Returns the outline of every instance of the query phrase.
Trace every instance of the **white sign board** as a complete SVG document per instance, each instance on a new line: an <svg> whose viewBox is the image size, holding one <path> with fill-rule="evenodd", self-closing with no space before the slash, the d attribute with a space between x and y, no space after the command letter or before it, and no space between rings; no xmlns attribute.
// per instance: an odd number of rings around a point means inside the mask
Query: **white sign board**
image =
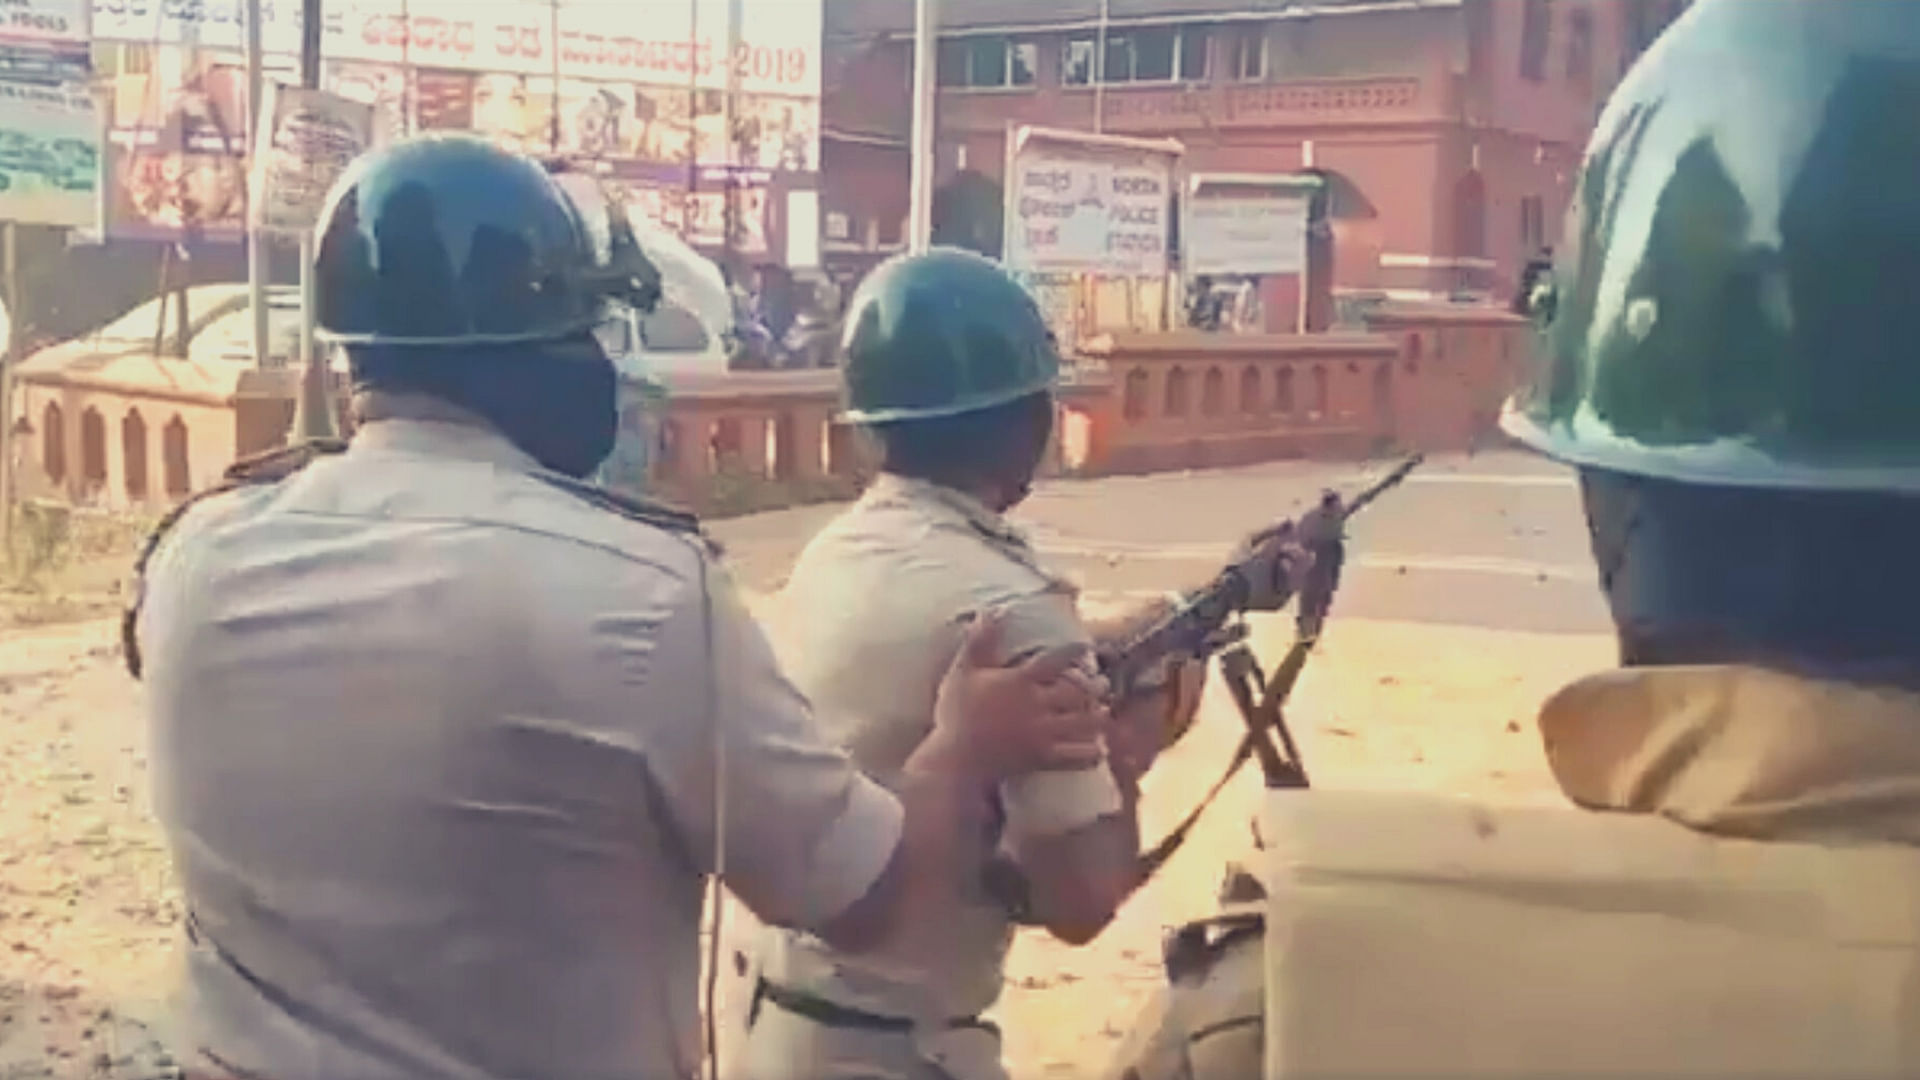
<svg viewBox="0 0 1920 1080"><path fill-rule="evenodd" d="M31 224L97 229L101 198L101 130L92 96L84 85L40 86L26 83L0 82L0 220Z"/></svg>
<svg viewBox="0 0 1920 1080"><path fill-rule="evenodd" d="M1174 159L1172 152L1150 153L1100 143L1049 139L1020 139L1012 158L1007 192L1006 261L1012 269L1027 271L1077 271L1117 275L1158 276L1166 273L1169 217Z"/></svg>
<svg viewBox="0 0 1920 1080"><path fill-rule="evenodd" d="M373 133L374 106L349 100L324 91L271 84L262 113L250 183L253 223L264 229L300 233L315 227L326 195L345 167L369 147Z"/></svg>
<svg viewBox="0 0 1920 1080"><path fill-rule="evenodd" d="M1182 240L1184 272L1191 275L1258 274L1288 275L1305 272L1308 199L1302 195L1287 194L1231 195L1209 195L1201 192L1189 199Z"/></svg>

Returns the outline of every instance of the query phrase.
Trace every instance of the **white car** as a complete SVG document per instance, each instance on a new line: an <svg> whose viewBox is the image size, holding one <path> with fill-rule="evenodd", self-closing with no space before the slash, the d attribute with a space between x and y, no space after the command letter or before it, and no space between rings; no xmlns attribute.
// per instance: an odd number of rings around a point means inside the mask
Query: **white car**
<svg viewBox="0 0 1920 1080"><path fill-rule="evenodd" d="M638 246L660 272L662 296L654 311L645 314L624 307L597 332L602 344L621 373L620 429L615 448L596 477L604 485L637 493L646 491L649 467L659 451L660 422L669 387L676 377L726 375L733 328L731 300L718 267L673 233L649 222L633 222Z"/></svg>

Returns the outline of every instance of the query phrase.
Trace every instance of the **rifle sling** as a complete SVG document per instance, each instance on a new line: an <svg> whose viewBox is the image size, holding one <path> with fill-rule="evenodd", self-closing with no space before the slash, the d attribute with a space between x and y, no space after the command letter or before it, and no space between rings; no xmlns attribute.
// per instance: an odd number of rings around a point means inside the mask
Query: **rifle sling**
<svg viewBox="0 0 1920 1080"><path fill-rule="evenodd" d="M1198 821L1252 755L1269 728L1278 728L1287 756L1278 787L1307 787L1307 778L1296 747L1281 718L1283 706L1297 682L1315 639L1298 637L1265 689L1254 713L1246 717L1251 728L1243 736L1223 773L1188 814L1159 842L1139 856L1138 885L1144 885L1179 850Z"/></svg>

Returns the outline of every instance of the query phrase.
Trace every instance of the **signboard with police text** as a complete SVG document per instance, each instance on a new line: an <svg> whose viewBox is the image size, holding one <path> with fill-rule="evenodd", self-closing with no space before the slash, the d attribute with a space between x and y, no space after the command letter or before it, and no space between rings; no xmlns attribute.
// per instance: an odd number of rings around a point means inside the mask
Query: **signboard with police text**
<svg viewBox="0 0 1920 1080"><path fill-rule="evenodd" d="M374 127L374 106L318 90L270 84L256 139L250 183L254 223L265 230L298 233L312 229L317 222L325 196L344 169L371 145Z"/></svg>
<svg viewBox="0 0 1920 1080"><path fill-rule="evenodd" d="M1082 272L1123 276L1160 276L1166 272L1174 171L1179 145L1021 128L1011 141L1006 196L1005 257L1010 268L1031 272Z"/></svg>

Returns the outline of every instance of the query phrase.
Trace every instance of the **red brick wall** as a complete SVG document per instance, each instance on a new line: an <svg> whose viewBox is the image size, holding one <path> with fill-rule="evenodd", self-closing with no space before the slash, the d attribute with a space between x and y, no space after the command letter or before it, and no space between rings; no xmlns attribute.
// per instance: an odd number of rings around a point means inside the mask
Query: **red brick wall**
<svg viewBox="0 0 1920 1080"><path fill-rule="evenodd" d="M1540 197L1546 242L1556 240L1578 162L1598 108L1622 72L1628 8L1666 0L1551 0L1552 22L1541 83L1521 78L1518 67L1527 0L1467 0L1465 6L1276 20L1270 30L1269 67L1274 79L1256 85L1225 80L1223 48L1215 39L1211 83L1176 86L1109 86L1101 96L1105 131L1118 134L1176 137L1186 145L1188 168L1215 171L1290 171L1311 163L1350 179L1377 213L1372 220L1342 222L1333 283L1344 289L1386 289L1442 295L1464 287L1499 300L1509 292L1533 246L1520 237L1522 199ZM1095 96L1091 88L1059 86L1059 38L1041 37L1037 86L1028 91L946 91L939 97L936 178L943 180L964 165L996 178L1002 170L1007 125L1025 123L1091 131ZM910 54L905 40L851 46L826 105L829 128L843 109L850 122L889 124L904 138ZM904 207L905 165L889 176L873 170L862 180L825 180L876 206L890 184ZM1590 77L1575 80L1566 72L1575 11L1584 12L1592 28ZM1461 180L1478 171L1483 192L1481 240L1463 244ZM1484 41L1474 44L1475 25L1484 27Z"/></svg>

